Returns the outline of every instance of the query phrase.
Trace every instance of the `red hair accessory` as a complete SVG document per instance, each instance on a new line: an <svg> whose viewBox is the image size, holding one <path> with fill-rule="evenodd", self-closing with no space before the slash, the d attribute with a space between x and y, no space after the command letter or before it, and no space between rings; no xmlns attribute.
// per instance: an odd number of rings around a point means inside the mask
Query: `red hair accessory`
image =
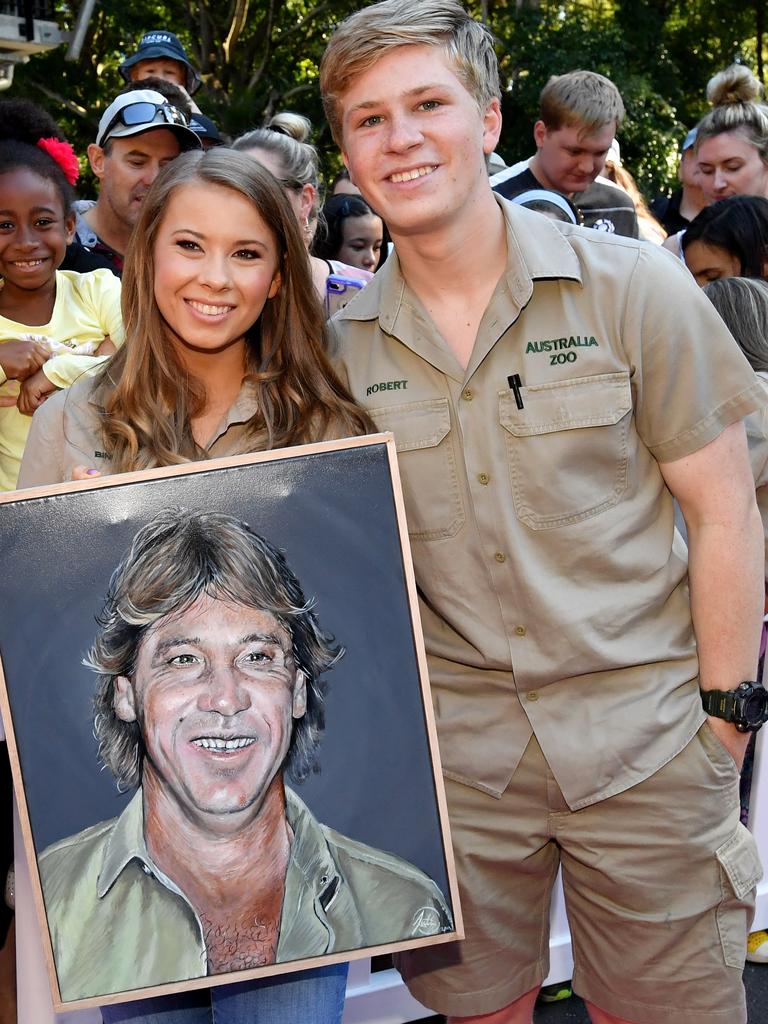
<svg viewBox="0 0 768 1024"><path fill-rule="evenodd" d="M37 146L47 153L59 166L70 185L74 185L79 176L79 163L76 155L70 143L50 137L38 139Z"/></svg>

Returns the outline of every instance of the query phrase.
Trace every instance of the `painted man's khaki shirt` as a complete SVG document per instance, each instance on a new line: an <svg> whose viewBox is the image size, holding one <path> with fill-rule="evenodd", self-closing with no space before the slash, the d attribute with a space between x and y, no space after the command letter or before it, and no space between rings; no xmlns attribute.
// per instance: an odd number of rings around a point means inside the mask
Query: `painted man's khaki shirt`
<svg viewBox="0 0 768 1024"><path fill-rule="evenodd" d="M402 276L395 254L332 323L339 362L355 398L366 407L379 428L395 433L426 641L443 767L452 778L497 795L506 788L533 731L571 808L576 809L621 791L649 776L687 744L705 718L698 695L696 651L689 607L686 549L674 528L673 501L658 467L701 448L766 401L761 385L717 315L678 260L648 244L553 222L499 199L507 224L508 262L480 325L469 365L464 372Z"/></svg>
<svg viewBox="0 0 768 1024"><path fill-rule="evenodd" d="M202 922L182 892L155 866L144 842L142 796L140 790L117 819L104 822L46 848L38 861L62 1000L68 1001L200 977L208 973ZM287 814L294 836L285 887L276 959L278 963L434 935L452 930L452 916L438 887L415 866L395 856L350 839L319 823L297 795L286 788Z"/></svg>

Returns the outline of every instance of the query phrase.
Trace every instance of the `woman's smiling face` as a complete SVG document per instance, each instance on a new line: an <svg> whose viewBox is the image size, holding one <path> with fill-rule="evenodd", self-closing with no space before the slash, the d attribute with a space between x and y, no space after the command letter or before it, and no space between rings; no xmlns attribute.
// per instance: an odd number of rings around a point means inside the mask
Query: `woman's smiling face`
<svg viewBox="0 0 768 1024"><path fill-rule="evenodd" d="M280 286L280 255L275 237L253 204L238 192L219 185L192 183L178 188L172 195L158 232L154 249L154 284L155 300L182 361L186 350L216 352L245 342L247 333L260 316L267 301L274 297Z"/></svg>

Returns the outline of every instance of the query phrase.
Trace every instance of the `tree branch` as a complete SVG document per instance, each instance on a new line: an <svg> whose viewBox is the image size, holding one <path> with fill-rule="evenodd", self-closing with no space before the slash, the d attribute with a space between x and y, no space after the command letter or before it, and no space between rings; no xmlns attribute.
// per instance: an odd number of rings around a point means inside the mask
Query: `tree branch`
<svg viewBox="0 0 768 1024"><path fill-rule="evenodd" d="M296 34L304 31L308 23L315 19L319 15L325 12L328 8L328 3L324 2L318 5L307 13L296 25L282 33L280 43L282 44Z"/></svg>
<svg viewBox="0 0 768 1024"><path fill-rule="evenodd" d="M240 36L244 27L249 5L249 0L235 0L234 9L229 30L222 46L225 61L228 63L231 61L231 54L232 50Z"/></svg>
<svg viewBox="0 0 768 1024"><path fill-rule="evenodd" d="M258 67L250 76L246 87L248 91L253 90L264 73L273 50L273 38L274 22L277 4L277 0L270 0L266 22L265 43L262 59Z"/></svg>
<svg viewBox="0 0 768 1024"><path fill-rule="evenodd" d="M96 123L91 121L88 110L73 101L62 96L58 93L50 89L34 78L31 78L27 81L35 88L48 98L63 106L71 112L82 119L92 124L96 129Z"/></svg>

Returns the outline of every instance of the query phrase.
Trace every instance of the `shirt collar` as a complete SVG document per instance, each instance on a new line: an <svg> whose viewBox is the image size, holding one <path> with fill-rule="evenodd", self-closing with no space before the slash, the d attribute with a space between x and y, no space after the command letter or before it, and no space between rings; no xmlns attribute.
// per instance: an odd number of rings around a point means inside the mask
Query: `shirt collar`
<svg viewBox="0 0 768 1024"><path fill-rule="evenodd" d="M255 415L257 408L257 384L252 380L246 377L243 381L238 395L219 424L217 437L226 432L229 427L236 423L244 423L248 421Z"/></svg>
<svg viewBox="0 0 768 1024"><path fill-rule="evenodd" d="M294 837L291 846L291 867L298 871L306 881L310 883L335 874L335 865L326 841L314 817L302 800L287 785L285 789L287 818ZM154 868L144 840L142 792L140 788L117 818L106 846L104 858L99 878L99 896L103 895L131 860L137 858L149 867Z"/></svg>
<svg viewBox="0 0 768 1024"><path fill-rule="evenodd" d="M294 929L300 924L303 932L308 926L320 930L326 936L325 911L335 896L341 881L338 871L321 828L312 814L300 798L287 786L285 790L287 818L293 832L290 859L286 876L281 922L280 942L283 948L295 946ZM308 902L314 905L315 913L300 913L300 908Z"/></svg>
<svg viewBox="0 0 768 1024"><path fill-rule="evenodd" d="M582 283L579 260L566 236L556 224L547 218L513 204L493 193L505 219L507 240L507 266L503 276L511 294L521 309L529 300L534 280L567 278ZM352 302L337 314L337 320L369 320L378 318L382 329L390 333L396 324L407 288L395 249L373 279Z"/></svg>
<svg viewBox="0 0 768 1024"><path fill-rule="evenodd" d="M103 860L97 883L98 898L102 898L109 890L125 867L134 859L138 860L146 871L155 871L146 847L143 831L143 815L142 792L140 788L117 819L105 847Z"/></svg>
<svg viewBox="0 0 768 1024"><path fill-rule="evenodd" d="M255 382L247 378L242 383L239 393L216 429L215 436L211 439L209 447L235 423L245 423L255 414L257 407L257 401L256 394L257 386ZM104 414L104 395L101 387L97 386L90 389L87 402Z"/></svg>
<svg viewBox="0 0 768 1024"><path fill-rule="evenodd" d="M293 791L285 787L287 817L294 835L286 878L277 955L278 962L296 957L296 950L306 950L318 955L332 948L335 934L341 929L353 948L363 943L363 933L358 911L335 862L326 835L326 829L318 823L313 814Z"/></svg>
<svg viewBox="0 0 768 1024"><path fill-rule="evenodd" d="M293 841L291 847L291 866L299 870L305 879L310 883L335 874L335 866L326 841L313 814L295 792L286 786L285 791L287 820L293 832Z"/></svg>
<svg viewBox="0 0 768 1024"><path fill-rule="evenodd" d="M287 786L285 790L287 819L293 833L281 918L278 961L282 950L305 949L322 952L327 950L333 930L325 916L343 883L322 829L302 800ZM142 792L138 790L116 821L106 845L97 883L98 898L103 898L131 861L138 861L144 871L183 896L160 872L149 855L144 838ZM315 911L309 914L304 908L309 902ZM345 905L347 916L351 913Z"/></svg>

